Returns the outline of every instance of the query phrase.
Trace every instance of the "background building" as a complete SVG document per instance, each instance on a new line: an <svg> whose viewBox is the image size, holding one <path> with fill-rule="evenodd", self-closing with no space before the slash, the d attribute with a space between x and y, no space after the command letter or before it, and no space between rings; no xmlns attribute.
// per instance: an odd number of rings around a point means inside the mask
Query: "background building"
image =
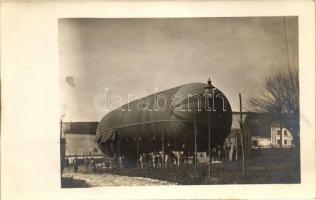
<svg viewBox="0 0 316 200"><path fill-rule="evenodd" d="M248 113L245 123L247 127L247 131L249 131L251 135L251 145L253 149L262 148L273 148L290 147L294 147L293 136L291 131L283 125L282 130L282 138L281 135L280 124L276 122L275 115L270 113ZM282 146L281 143L281 137L282 139Z"/></svg>
<svg viewBox="0 0 316 200"><path fill-rule="evenodd" d="M282 128L282 131L280 128L280 124L276 123L272 123L271 128L271 147L279 148L282 147L288 148L290 147L294 147L293 136L290 130L286 128ZM282 133L282 137L281 135Z"/></svg>
<svg viewBox="0 0 316 200"><path fill-rule="evenodd" d="M252 148L256 149L257 148L271 148L271 138L269 137L264 137L254 136L251 138L252 142Z"/></svg>
<svg viewBox="0 0 316 200"><path fill-rule="evenodd" d="M63 122L63 136L66 140L66 156L87 156L102 155L102 153L97 146L97 145L94 141L95 139L96 129L98 125L98 122Z"/></svg>
<svg viewBox="0 0 316 200"><path fill-rule="evenodd" d="M282 127L282 133L280 129L280 124L275 122L276 118L274 114L270 113L263 113L243 112L243 122L245 142L245 147L244 145L246 155L249 156L251 153L251 149L268 148L287 148L294 147L293 134L288 128ZM234 146L238 148L241 144L240 113L238 112L233 112L232 118L232 122L231 133L227 137L224 144L225 150L227 146L228 147L233 148ZM283 134L281 138L281 133Z"/></svg>

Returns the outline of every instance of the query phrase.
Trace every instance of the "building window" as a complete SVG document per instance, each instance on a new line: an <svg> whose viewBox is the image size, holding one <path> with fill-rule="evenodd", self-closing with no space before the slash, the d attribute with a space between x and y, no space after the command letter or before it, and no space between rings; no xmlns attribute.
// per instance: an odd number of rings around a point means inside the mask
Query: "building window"
<svg viewBox="0 0 316 200"><path fill-rule="evenodd" d="M252 142L253 146L258 146L258 141L256 140Z"/></svg>
<svg viewBox="0 0 316 200"><path fill-rule="evenodd" d="M280 135L281 134L281 130L277 130L277 135Z"/></svg>
<svg viewBox="0 0 316 200"><path fill-rule="evenodd" d="M287 136L287 130L284 130L284 135Z"/></svg>
<svg viewBox="0 0 316 200"><path fill-rule="evenodd" d="M200 155L201 159L203 156L202 152Z"/></svg>
<svg viewBox="0 0 316 200"><path fill-rule="evenodd" d="M281 145L279 144L281 144L281 140L279 139L277 140L277 144Z"/></svg>
<svg viewBox="0 0 316 200"><path fill-rule="evenodd" d="M284 144L287 145L287 140L284 140Z"/></svg>

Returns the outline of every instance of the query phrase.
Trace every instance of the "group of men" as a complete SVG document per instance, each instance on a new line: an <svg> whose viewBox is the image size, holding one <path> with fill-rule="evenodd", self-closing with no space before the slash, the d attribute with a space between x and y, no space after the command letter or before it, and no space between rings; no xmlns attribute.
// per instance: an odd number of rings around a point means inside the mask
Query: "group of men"
<svg viewBox="0 0 316 200"><path fill-rule="evenodd" d="M76 155L75 157L66 158L65 161L65 167L72 167L74 172L76 173L78 172L80 163L82 164L82 159L78 159ZM94 158L92 158L84 157L83 160L84 167L89 170L89 173L95 173L96 171L96 162Z"/></svg>
<svg viewBox="0 0 316 200"><path fill-rule="evenodd" d="M139 155L138 160L139 165L138 165L140 169L151 168L159 168L163 167L166 168L175 166L179 166L185 164L194 164L195 160L195 154L191 152L192 153L181 151L171 151L167 152L163 155L161 151L160 152L142 153ZM241 155L241 148L239 145L238 149L234 146L227 146L225 150L221 144L217 146L210 149L210 160L211 162L226 161L236 161L237 159L237 155ZM198 158L196 162L199 162ZM208 160L208 158L205 159Z"/></svg>
<svg viewBox="0 0 316 200"><path fill-rule="evenodd" d="M210 151L211 158L211 162L216 161L223 161L227 158L224 157L226 156L223 146L219 145L210 149L211 153Z"/></svg>
<svg viewBox="0 0 316 200"><path fill-rule="evenodd" d="M242 154L242 148L240 144L236 149L236 146L234 145L230 145L232 146L226 146L225 155L225 160L230 161L236 161L238 160L238 156L241 156Z"/></svg>
<svg viewBox="0 0 316 200"><path fill-rule="evenodd" d="M84 163L85 169L88 169L89 173L96 173L96 161L92 158L85 157L84 159Z"/></svg>
<svg viewBox="0 0 316 200"><path fill-rule="evenodd" d="M239 145L237 149L235 145L227 145L225 149L222 146L218 145L218 146L211 149L211 161L237 161L239 156L243 155L242 154L242 149L240 145Z"/></svg>
<svg viewBox="0 0 316 200"><path fill-rule="evenodd" d="M106 171L108 171L114 168L119 169L125 168L124 167L124 158L125 158L124 156L120 156L116 159L106 156L104 156L102 164Z"/></svg>
<svg viewBox="0 0 316 200"><path fill-rule="evenodd" d="M144 153L139 154L137 161L137 167L140 169L147 169L164 168L180 166L184 164L194 164L195 160L195 154L182 151L169 151L164 153L161 151L158 152ZM115 168L117 169L121 169L125 167L125 156L120 156L116 159L104 155L103 159L97 161L93 158L84 157L83 159L84 167L91 173L96 173L97 169L96 163L100 163L102 168L108 171ZM235 146L227 146L224 150L223 146L219 145L211 149L210 154L211 162L218 161L233 161L237 160L236 154L239 154L240 148L237 149ZM79 159L75 157L71 159L66 157L66 166L72 166L75 173L78 171L79 163Z"/></svg>
<svg viewBox="0 0 316 200"><path fill-rule="evenodd" d="M190 155L182 151L172 151L164 153L164 154L160 151L161 152L141 153L138 158L139 168L142 169L158 168L162 168L162 167L166 168L175 166L179 166L183 164L188 164Z"/></svg>

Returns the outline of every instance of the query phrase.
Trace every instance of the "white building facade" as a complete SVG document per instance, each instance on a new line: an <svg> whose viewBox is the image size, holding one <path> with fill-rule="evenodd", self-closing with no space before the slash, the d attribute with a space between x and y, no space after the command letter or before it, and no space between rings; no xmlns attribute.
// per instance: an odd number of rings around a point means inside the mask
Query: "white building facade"
<svg viewBox="0 0 316 200"><path fill-rule="evenodd" d="M271 138L267 137L264 137L254 136L251 138L252 142L252 148L256 149L261 148L269 148L273 147L271 145Z"/></svg>
<svg viewBox="0 0 316 200"><path fill-rule="evenodd" d="M65 134L66 142L66 156L85 156L102 155L102 153L97 146L98 145L94 142L95 136L96 135L85 134L67 133L69 134Z"/></svg>
<svg viewBox="0 0 316 200"><path fill-rule="evenodd" d="M94 142L96 135L96 131L98 124L97 122L63 122L62 128L63 132L62 137L65 138L66 142L66 146L65 151L66 156L89 156L102 155L102 153L95 142Z"/></svg>
<svg viewBox="0 0 316 200"><path fill-rule="evenodd" d="M280 129L280 125L278 124L272 124L271 129L271 146L275 148L287 148L294 147L293 136L291 132L286 128L282 128L282 130Z"/></svg>

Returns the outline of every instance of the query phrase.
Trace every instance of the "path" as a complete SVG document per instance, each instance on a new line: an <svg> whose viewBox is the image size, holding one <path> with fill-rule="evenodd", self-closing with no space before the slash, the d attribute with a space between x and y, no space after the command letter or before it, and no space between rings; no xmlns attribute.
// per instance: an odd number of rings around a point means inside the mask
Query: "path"
<svg viewBox="0 0 316 200"><path fill-rule="evenodd" d="M162 185L174 185L174 183L170 183L170 182L153 179L140 177L134 177L124 176L109 174L103 173L105 174L88 174L78 173L70 172L72 173L67 173L63 174L63 177L71 177L75 179L84 180L92 187L113 186L141 186Z"/></svg>

